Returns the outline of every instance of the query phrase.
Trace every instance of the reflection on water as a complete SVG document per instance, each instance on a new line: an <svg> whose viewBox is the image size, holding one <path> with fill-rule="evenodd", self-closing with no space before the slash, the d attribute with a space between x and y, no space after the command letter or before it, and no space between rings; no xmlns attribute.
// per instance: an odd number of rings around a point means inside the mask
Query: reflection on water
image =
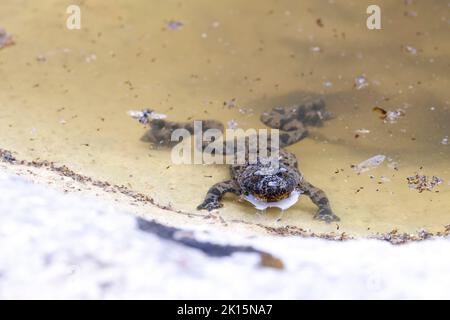
<svg viewBox="0 0 450 320"><path fill-rule="evenodd" d="M0 14L1 26L14 35L15 45L0 50L0 118L1 148L15 150L20 157L50 159L67 165L81 173L131 187L182 210L193 210L201 201L209 186L226 178L229 172L225 166L171 165L169 150L151 148L139 139L145 130L127 116L127 110L149 107L166 114L174 121L201 118L217 119L240 128L260 128L259 114L275 106L296 104L321 95L335 117L323 127L312 129L312 137L288 148L300 159L300 168L309 181L323 188L329 196L335 211L342 219L338 230L358 234L397 229L410 232L420 229L437 230L450 223L449 170L450 148L448 144L450 113L449 84L450 43L448 37L450 16L447 1L379 1L382 12L382 30L369 31L366 27L368 1L225 1L212 3L208 1L80 1L82 13L82 30L65 29L67 1L51 0L44 2L2 0ZM315 208L305 197L286 212L281 223L322 231L336 230L336 225L328 225L312 220ZM236 201L230 196L219 213L226 220L237 219L274 226L278 211L270 209L265 217L258 216L250 205ZM442 183L429 191L419 192L408 187L407 178L417 174L442 178ZM378 154L386 157L380 165L358 174L353 167ZM401 113L392 120L378 110Z"/></svg>

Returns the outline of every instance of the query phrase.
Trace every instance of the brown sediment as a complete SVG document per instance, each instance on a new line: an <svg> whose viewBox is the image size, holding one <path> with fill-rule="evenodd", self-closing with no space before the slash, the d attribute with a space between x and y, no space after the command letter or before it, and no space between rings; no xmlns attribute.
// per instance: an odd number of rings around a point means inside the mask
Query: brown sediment
<svg viewBox="0 0 450 320"><path fill-rule="evenodd" d="M100 188L107 192L120 193L126 196L130 197L139 202L148 203L153 205L163 210L166 210L189 216L195 216L204 217L200 214L196 214L174 209L169 205L165 205L158 203L151 197L142 193L136 192L125 186L112 184L106 181L96 180L90 177L79 174L64 165L58 165L53 162L45 160L34 160L30 161L24 160L18 160L13 157L11 152L0 148L0 159L11 164L20 165L38 168L44 168L47 170L57 173L62 176L67 177L82 183L87 183Z"/></svg>
<svg viewBox="0 0 450 320"><path fill-rule="evenodd" d="M316 233L294 226L274 227L270 227L259 224L256 225L267 231L268 233L281 236L296 236L317 238L335 241L339 241L354 240L360 238L381 240L396 245L425 240L435 237L446 237L450 236L450 225L445 226L444 230L434 233L429 232L425 230L421 230L415 233L402 233L395 229L387 233L378 233L372 236L362 237L356 237L343 232L339 233L335 232L329 233Z"/></svg>
<svg viewBox="0 0 450 320"><path fill-rule="evenodd" d="M416 189L420 194L424 191L432 191L435 187L443 182L439 177L435 176L431 177L416 173L414 176L406 177L408 185L411 189Z"/></svg>
<svg viewBox="0 0 450 320"><path fill-rule="evenodd" d="M175 209L171 206L158 203L155 199L147 195L133 190L125 186L112 184L106 181L97 180L87 176L79 174L64 165L59 165L51 161L43 160L34 160L30 161L17 159L13 156L13 152L0 148L0 160L9 165L18 166L23 166L35 168L41 168L55 173L61 176L66 177L83 184L88 184L100 188L108 193L119 193L140 203L149 204L163 210L189 217L199 217L203 219L212 219L224 226L229 226L230 223L253 226L262 229L266 234L278 236L297 236L307 238L316 238L334 241L343 241L359 239L373 239L385 241L395 245L424 240L436 237L446 237L450 236L450 224L445 226L443 230L432 233L423 229L414 233L410 233L400 232L396 229L386 233L378 233L368 236L357 236L351 235L345 232L315 232L296 226L289 226L273 227L258 223L253 223L246 221L236 219L225 221L220 215L216 216L212 214L204 215ZM275 268L282 268L278 261L274 260L264 260L262 256L262 265L269 265Z"/></svg>

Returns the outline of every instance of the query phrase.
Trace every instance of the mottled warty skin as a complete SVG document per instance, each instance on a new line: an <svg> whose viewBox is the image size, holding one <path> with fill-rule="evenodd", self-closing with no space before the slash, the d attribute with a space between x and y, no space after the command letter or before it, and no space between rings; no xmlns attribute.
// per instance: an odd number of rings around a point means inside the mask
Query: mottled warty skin
<svg viewBox="0 0 450 320"><path fill-rule="evenodd" d="M190 134L194 134L194 122L173 122L167 121L163 119L150 119L145 122L150 124L150 129L146 133L141 139L141 140L152 143L158 145L169 146L178 143L171 141L171 136L173 131L177 129L186 129ZM223 124L217 121L213 120L199 120L202 121L202 130L203 132L209 129L217 129L223 132L224 128ZM150 115L150 111L146 114Z"/></svg>
<svg viewBox="0 0 450 320"><path fill-rule="evenodd" d="M230 179L217 183L210 188L203 201L197 208L210 211L222 207L221 199L225 193L233 193L241 196L252 195L256 198L266 202L275 202L285 199L295 190L309 197L319 209L313 218L328 222L340 220L333 212L327 197L323 191L307 182L299 170L296 156L283 148L301 140L308 135L307 126L321 126L325 120L331 119L331 115L325 108L325 103L321 100L287 108L277 107L261 115L261 121L269 127L280 130L279 140L279 166L271 167L266 158L258 158L257 163L247 161L243 164L230 165ZM193 122L179 123L160 119L149 121L151 128L146 135L146 140L159 144L170 144L171 133L178 128L184 128L193 134ZM203 131L212 128L223 131L223 126L220 122L212 120L204 120L202 124Z"/></svg>
<svg viewBox="0 0 450 320"><path fill-rule="evenodd" d="M261 200L267 202L276 202L287 198L299 185L303 178L300 172L288 162L284 161L287 157L287 152L280 149L280 161L277 167L271 166L270 162L263 163L260 161L254 164L247 163L243 165L231 165L231 178L236 181L243 195L252 195Z"/></svg>

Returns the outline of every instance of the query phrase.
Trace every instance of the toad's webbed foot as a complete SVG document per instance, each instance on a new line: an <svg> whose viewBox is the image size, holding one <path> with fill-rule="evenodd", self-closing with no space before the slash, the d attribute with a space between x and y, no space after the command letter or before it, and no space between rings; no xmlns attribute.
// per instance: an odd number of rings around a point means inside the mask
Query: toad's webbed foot
<svg viewBox="0 0 450 320"><path fill-rule="evenodd" d="M231 192L239 195L240 193L238 186L233 181L229 180L227 181L221 182L214 185L210 188L204 200L196 209L200 210L204 209L210 211L219 208L223 206L220 201L224 194L228 192Z"/></svg>
<svg viewBox="0 0 450 320"><path fill-rule="evenodd" d="M220 208L224 205L217 200L215 200L210 198L206 198L201 204L197 206L197 209L200 210L204 209L205 210L211 211L215 209L219 209Z"/></svg>
<svg viewBox="0 0 450 320"><path fill-rule="evenodd" d="M305 181L302 181L299 187L304 194L310 197L311 201L320 208L316 214L315 214L314 218L329 223L333 221L340 221L339 217L333 213L328 199L325 193L320 189Z"/></svg>
<svg viewBox="0 0 450 320"><path fill-rule="evenodd" d="M324 221L328 223L340 221L340 218L333 213L330 208L322 208L314 215L314 219Z"/></svg>

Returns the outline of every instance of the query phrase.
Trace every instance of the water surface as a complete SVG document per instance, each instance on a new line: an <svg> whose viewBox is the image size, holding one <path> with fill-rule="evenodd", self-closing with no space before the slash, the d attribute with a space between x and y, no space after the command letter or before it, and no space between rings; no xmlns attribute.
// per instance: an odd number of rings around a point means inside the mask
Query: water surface
<svg viewBox="0 0 450 320"><path fill-rule="evenodd" d="M366 9L371 1L217 1L213 4L209 1L70 1L48 0L44 2L3 0L0 6L0 26L13 33L16 44L0 50L0 125L1 147L12 150L21 158L54 160L86 175L124 185L152 196L159 202L186 211L194 211L211 185L229 177L226 166L173 165L170 160L170 150L153 149L139 139L146 130L126 115L128 110L149 107L166 114L172 120L203 118L219 119L226 124L233 120L243 129L264 127L259 121L259 114L275 106L295 104L321 96L335 117L323 127L312 130L311 138L288 148L299 157L301 170L308 180L326 191L336 212L343 220L338 224L326 225L311 219L316 209L305 197L286 212L282 221L276 224L277 210L269 210L265 216L256 215L254 208L229 196L219 214L227 221L235 219L267 225L293 225L319 232L340 230L353 234L367 234L397 230L411 232L424 228L431 231L440 230L450 223L449 170L450 146L441 142L450 134L449 66L450 62L449 15L448 1L378 1L382 11L382 30L369 31L366 27ZM406 178L416 173L443 178L443 183L429 193L409 189ZM82 30L69 30L65 28L66 6L78 2L82 11ZM350 167L376 155L385 155L388 159L377 168L357 175ZM402 109L405 114L395 123L385 123L373 110L374 106L389 110ZM365 77L368 85L358 90L355 86L355 78Z"/></svg>

